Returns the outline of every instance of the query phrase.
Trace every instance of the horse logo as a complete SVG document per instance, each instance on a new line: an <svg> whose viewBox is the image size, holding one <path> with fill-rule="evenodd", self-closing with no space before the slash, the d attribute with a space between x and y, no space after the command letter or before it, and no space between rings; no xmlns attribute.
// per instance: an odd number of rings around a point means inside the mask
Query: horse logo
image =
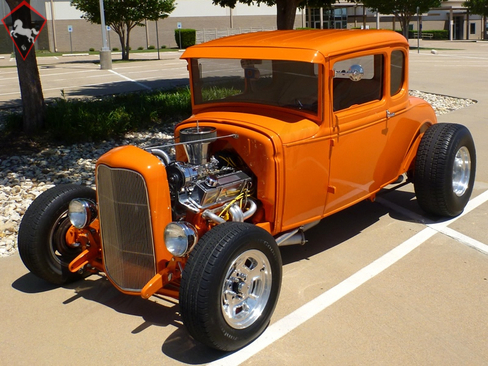
<svg viewBox="0 0 488 366"><path fill-rule="evenodd" d="M18 52L24 61L33 47L46 23L45 17L35 10L28 2L24 0L2 19L1 20L10 37L15 45Z"/></svg>
<svg viewBox="0 0 488 366"><path fill-rule="evenodd" d="M39 33L35 28L29 29L23 28L23 23L20 19L16 19L14 23L13 29L10 33L11 37L17 38L19 34L20 35L27 37L29 43L33 43L35 41L35 37L33 37L39 34Z"/></svg>

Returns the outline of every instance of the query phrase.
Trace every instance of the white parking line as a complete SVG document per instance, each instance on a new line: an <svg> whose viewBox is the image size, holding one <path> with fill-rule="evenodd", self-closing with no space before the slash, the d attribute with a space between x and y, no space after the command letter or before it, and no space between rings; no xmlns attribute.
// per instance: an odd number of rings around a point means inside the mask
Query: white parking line
<svg viewBox="0 0 488 366"><path fill-rule="evenodd" d="M136 83L136 84L145 88L149 90L153 90L152 89L144 84L138 82L123 75L113 70L109 70L109 71L118 76L126 80Z"/></svg>
<svg viewBox="0 0 488 366"><path fill-rule="evenodd" d="M427 220L423 217L381 197L377 197L376 201L384 206L389 208L404 215L437 231L456 240L481 252L488 254L488 245L480 242L454 230L447 227L444 222L438 223L434 223ZM472 206L478 207L479 206L478 202L486 202L488 199L488 191L485 192L474 198L469 202L464 211L463 215L471 210Z"/></svg>
<svg viewBox="0 0 488 366"><path fill-rule="evenodd" d="M454 230L446 227L447 228L442 228L439 232L456 240L483 253L488 255L488 245L487 245Z"/></svg>
<svg viewBox="0 0 488 366"><path fill-rule="evenodd" d="M208 364L210 366L222 366L239 365L281 338L348 294L397 262L440 231L446 229L448 225L465 215L488 200L488 190L470 201L461 215L449 220L443 222L430 225L406 241L396 247L345 280L308 303L299 308L270 326L266 330L258 339L246 347L234 353ZM381 201L387 201L382 198Z"/></svg>

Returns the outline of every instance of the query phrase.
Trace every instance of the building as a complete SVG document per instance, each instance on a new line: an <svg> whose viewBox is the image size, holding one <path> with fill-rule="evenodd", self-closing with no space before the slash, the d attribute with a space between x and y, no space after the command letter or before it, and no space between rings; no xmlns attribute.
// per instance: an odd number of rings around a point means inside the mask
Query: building
<svg viewBox="0 0 488 366"><path fill-rule="evenodd" d="M478 15L470 14L463 5L464 1L456 1L450 0L442 2L441 7L432 9L428 13L413 17L410 26L410 30L417 31L419 24L422 31L428 33L429 30L444 30L448 32L448 38L451 40L472 40L487 39L483 35L483 28L486 34L486 25L484 26L482 17ZM338 0L334 4L332 9L322 8L314 8L306 9L305 20L307 27L324 29L335 28L357 28L361 27L368 28L394 29L399 31L401 27L399 23L392 14L377 14L359 4L350 1Z"/></svg>
<svg viewBox="0 0 488 366"><path fill-rule="evenodd" d="M176 47L175 30L179 27L197 29L197 42L202 42L218 37L243 32L276 29L276 7L260 6L250 6L239 4L233 9L213 5L211 0L178 0L176 9L166 19L156 22L148 22L142 27L136 27L130 34L130 44L132 49L156 46ZM100 50L102 46L101 26L90 23L81 18L81 13L70 5L70 1L62 0L31 0L30 5L48 20L39 37L35 49L64 52L85 52L91 49ZM351 28L362 27L367 28L400 29L400 25L392 15L377 15L361 5L350 1L338 0L331 9L323 8L309 8L297 11L295 27L307 27L323 29L332 28ZM419 18L415 17L409 26L415 31L418 24L422 24L423 31L444 29L448 31L451 40L477 40L483 37L483 22L480 16L469 14L462 5L463 1L444 1L439 9L433 9ZM0 34L0 53L11 53L14 47L7 31L3 30ZM113 31L108 31L109 48L121 48L117 34ZM10 11L5 1L0 1L0 18L4 18Z"/></svg>

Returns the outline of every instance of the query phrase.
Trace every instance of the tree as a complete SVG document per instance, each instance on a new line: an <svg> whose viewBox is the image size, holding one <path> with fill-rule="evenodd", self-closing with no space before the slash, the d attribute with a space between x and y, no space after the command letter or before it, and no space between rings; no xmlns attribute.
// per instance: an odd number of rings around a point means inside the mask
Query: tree
<svg viewBox="0 0 488 366"><path fill-rule="evenodd" d="M482 32L483 36L483 39L486 39L486 19L488 16L488 0L468 0L462 4L467 8L470 13L480 15L483 17L483 28Z"/></svg>
<svg viewBox="0 0 488 366"><path fill-rule="evenodd" d="M292 29L294 28L295 19L297 8L306 6L323 7L329 7L336 0L212 0L214 5L219 5L223 7L229 7L233 9L237 3L237 2L249 5L258 5L264 4L268 6L277 5L277 28L281 30Z"/></svg>
<svg viewBox="0 0 488 366"><path fill-rule="evenodd" d="M106 24L119 36L122 52L122 60L129 60L130 42L130 33L133 28L137 26L143 26L146 19L151 20L165 19L175 8L174 0L128 0L124 1L110 0L104 0L105 20ZM73 0L70 4L83 13L82 17L92 23L101 24L99 0Z"/></svg>
<svg viewBox="0 0 488 366"><path fill-rule="evenodd" d="M431 8L440 7L442 0L364 0L362 1L357 1L376 12L383 14L393 14L400 22L403 35L408 39L409 24L414 14L428 12Z"/></svg>
<svg viewBox="0 0 488 366"><path fill-rule="evenodd" d="M34 46L24 60L18 50L15 49L16 60L23 111L23 123L22 128L23 132L29 135L33 134L43 127L45 116L45 105L38 67L35 52ZM11 12L21 4L23 0L6 0ZM31 17L30 12L26 12L23 19L24 28L32 28L31 23ZM30 0L26 2L30 4Z"/></svg>

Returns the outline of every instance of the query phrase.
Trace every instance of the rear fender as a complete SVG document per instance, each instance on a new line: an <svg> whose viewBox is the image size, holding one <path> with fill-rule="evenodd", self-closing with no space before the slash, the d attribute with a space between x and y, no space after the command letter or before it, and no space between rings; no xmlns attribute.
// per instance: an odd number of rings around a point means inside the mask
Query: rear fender
<svg viewBox="0 0 488 366"><path fill-rule="evenodd" d="M420 142L424 133L433 123L425 121L420 127L411 142L408 149L401 166L400 170L397 174L400 175L413 169L415 160Z"/></svg>

